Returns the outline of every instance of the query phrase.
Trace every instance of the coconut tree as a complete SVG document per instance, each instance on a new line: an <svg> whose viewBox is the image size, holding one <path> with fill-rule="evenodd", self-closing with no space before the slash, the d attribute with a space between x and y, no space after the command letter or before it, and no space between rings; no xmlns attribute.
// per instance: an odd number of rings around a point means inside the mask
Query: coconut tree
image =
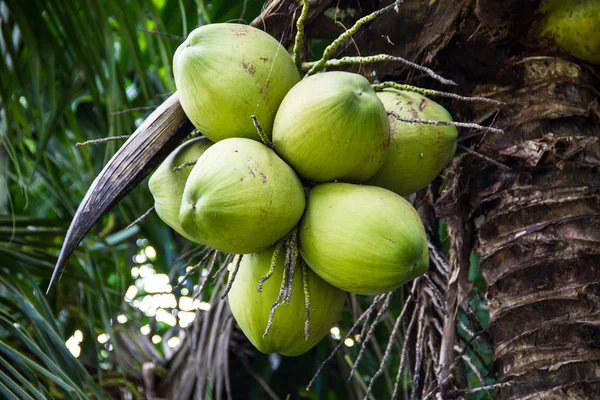
<svg viewBox="0 0 600 400"><path fill-rule="evenodd" d="M128 11L108 1L105 8L83 1L75 14L60 3L27 7L16 1L3 2L3 33L6 45L2 76L5 126L25 140L2 140L13 188L27 187L26 179L35 176L36 204L52 210L53 220L6 218L2 270L15 272L5 289L23 305L39 304L32 310L24 306L36 337L18 336L19 306L5 309L5 326L16 329L2 354L34 355L45 363L41 371L56 372L50 386L72 387L73 393L108 390L92 365L82 368L64 355L51 311L64 309L60 296L50 292L51 306L46 308L42 292L36 291L37 301L18 287L29 288L39 275L48 281L55 254L67 227L60 217L76 214L58 265L75 252L57 288L64 302L74 297L65 293L65 281L78 282L87 312L109 333L109 316L124 290L99 290L100 304L91 293L110 278L94 271L107 271L111 252L127 252L125 224L110 220L123 217L129 222L150 207L145 188L132 188L193 130L174 94L140 125L131 116L145 117L149 112L138 109L118 120L113 112L162 102L156 95L173 87L169 62L177 43L164 36L148 35L145 49L135 37L142 29L185 36L194 24L258 15L251 24L265 30L294 52L304 73L323 69L357 71L377 85L396 83L399 88L433 96L460 122L458 154L440 178L410 198L424 221L429 240L430 271L401 290L367 299L352 296L353 315L342 316L342 334L361 343L351 350L340 340L331 355L326 343L306 358L273 368L280 360L258 356L235 328L226 303L218 300L225 284L223 271L232 259L199 247L186 255L180 241L152 216L137 225L153 243L166 243L159 253L166 272L175 264L174 279L182 265L205 265L206 276L216 277L199 285L212 308L194 321L178 352L167 362L149 348L140 353L134 366L146 372L118 381L115 386L133 393L139 388L148 396L168 394L172 398L223 398L244 390L243 377L252 376L261 394L275 397L300 391L283 384L297 365L311 365L309 375L321 373L309 385L321 396L338 384L326 381L343 371L352 378L339 395L350 398L466 398L496 394L499 399L544 398L592 398L600 390L598 340L600 271L597 267L599 159L598 68L584 50L574 50L542 22L554 2L538 1L383 1L273 0L260 11L261 2L213 3L210 11L199 1L198 14L153 2ZM137 125L138 131L116 157L138 163L125 167L109 159L118 146L92 147L84 157L72 150L73 141L131 133ZM121 198L121 204L102 220L102 228L87 237L100 238L76 247L87 230ZM2 386L15 395L20 382L3 363ZM118 45L131 50L132 58L115 58L114 40L99 41L118 31ZM92 42L103 52L80 67L77 59ZM109 196L97 190L116 170L122 178ZM114 346L132 355L131 336L113 334ZM130 18L149 12L154 25L140 29ZM86 115L66 100L76 98L94 105ZM64 60L53 59L57 53L38 43L67 47ZM569 8L597 3L591 0L568 2L569 17L580 15ZM80 75L43 67L65 63ZM18 65L27 65L32 82L15 73ZM43 83L65 87L49 98ZM293 382L306 384L311 378L295 370ZM89 185L92 189L80 207L92 213L74 212ZM146 65L160 65L153 80L145 70ZM136 71L124 89L122 71ZM592 54L600 53L592 35L588 44ZM46 329L37 324L42 314L51 322ZM68 24L84 15L92 24ZM78 194L74 201L64 187L74 187ZM19 376L35 376L30 366ZM493 352L493 365L486 354L488 344ZM33 387L49 388L42 378ZM58 139L50 135L57 129L64 133ZM91 322L88 336L94 336L96 326ZM135 147L140 157L127 156ZM73 370L63 378L67 363ZM27 266L28 275L15 273ZM55 358L41 358L45 351ZM175 262L179 252L184 263Z"/></svg>

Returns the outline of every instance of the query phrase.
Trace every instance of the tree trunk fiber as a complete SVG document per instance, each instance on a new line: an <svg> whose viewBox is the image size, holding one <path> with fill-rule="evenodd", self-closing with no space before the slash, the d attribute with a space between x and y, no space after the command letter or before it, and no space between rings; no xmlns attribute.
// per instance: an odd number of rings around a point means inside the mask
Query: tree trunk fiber
<svg viewBox="0 0 600 400"><path fill-rule="evenodd" d="M481 165L472 159L463 179L470 180L471 220L476 229L477 251L481 257L481 271L488 284L487 296L496 363L501 382L527 382L500 390L500 399L585 399L600 398L600 172L600 129L588 113L593 104L593 91L586 84L585 70L560 59L538 60L524 57L520 68L525 83L519 87L510 87L502 97L508 104L498 116L499 123L506 131L506 135L489 135L480 142L477 149L491 158L510 165L510 170Z"/></svg>
<svg viewBox="0 0 600 400"><path fill-rule="evenodd" d="M534 399L600 399L600 129L598 123L598 70L579 62L560 58L546 49L525 45L513 35L519 32L515 27L503 26L504 30L515 29L499 40L482 21L466 20L462 26L473 25L458 34L438 56L437 62L458 68L445 71L473 88L473 94L490 96L506 103L497 113L488 107L459 108L458 116L485 123L495 122L495 126L505 129L505 134L482 133L470 138L463 137L462 143L480 154L466 153L453 162L455 179L444 200L446 209L460 210L455 204L467 204L468 224L473 230L476 251L481 257L480 269L488 285L487 300L490 312L490 329L499 383L507 383L497 391L499 400ZM485 70L477 69L490 60L495 62ZM488 30L488 39L479 33Z"/></svg>

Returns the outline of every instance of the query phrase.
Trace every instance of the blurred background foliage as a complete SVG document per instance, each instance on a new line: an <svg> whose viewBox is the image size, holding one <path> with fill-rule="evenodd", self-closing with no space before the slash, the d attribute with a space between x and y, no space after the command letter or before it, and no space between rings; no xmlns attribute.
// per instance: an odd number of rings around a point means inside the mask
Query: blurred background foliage
<svg viewBox="0 0 600 400"><path fill-rule="evenodd" d="M170 61L178 45L191 30L202 24L253 19L262 11L263 0L1 0L0 5L0 277L0 397L30 399L157 398L178 392L177 398L216 398L220 385L200 379L213 366L200 362L192 355L199 346L187 347L193 337L206 339L200 346L220 346L200 334L201 323L231 325L229 314L209 314L219 301L217 287L209 287L202 299L192 300L192 295L207 273L206 268L191 269L207 252L175 234L153 214L127 230L127 226L154 204L145 181L103 218L77 250L58 284L44 296L69 220L97 174L121 145L122 140L79 147L75 144L94 139L131 134L144 118L175 89ZM396 296L352 381L345 382L352 362L356 357L359 337L350 338L309 394L304 389L310 378L371 299L354 296L354 315L347 308L339 324L319 346L299 358L259 355L236 328L230 328L224 355L229 361L225 375L214 378L229 381L232 398L290 398L361 399L369 379L377 369L395 318L401 307L401 296ZM377 382L372 399L389 398L399 359L399 346L394 352L382 379ZM474 258L472 277L479 291L484 289ZM486 311L484 304L476 300L472 307L485 323ZM491 362L489 350L483 349L484 359L476 359L482 366ZM405 378L404 393L410 393L410 379ZM215 262L222 264L225 258L219 256ZM321 40L314 47L323 48Z"/></svg>

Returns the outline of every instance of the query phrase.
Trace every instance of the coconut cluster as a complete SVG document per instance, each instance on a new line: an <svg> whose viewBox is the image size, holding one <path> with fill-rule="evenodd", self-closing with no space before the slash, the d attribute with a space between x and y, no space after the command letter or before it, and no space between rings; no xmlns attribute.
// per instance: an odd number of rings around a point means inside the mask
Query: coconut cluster
<svg viewBox="0 0 600 400"><path fill-rule="evenodd" d="M232 312L244 333L260 351L294 356L306 352L325 336L339 316L347 292L368 295L380 294L394 289L426 272L429 262L425 230L417 211L402 197L427 186L455 154L457 130L451 126L436 126L402 123L388 116L387 110L409 118L451 120L449 114L439 105L417 94L390 90L376 93L364 76L345 72L324 72L302 79L291 56L273 37L253 27L235 24L214 24L195 29L178 49L174 59L174 74L182 108L204 137L185 142L163 162L148 182L161 220L188 239L224 252L243 255L228 297ZM308 265L306 272L293 274L291 297L275 314L269 334L264 335L272 305L279 300L286 251L278 252L291 231L297 236L297 261ZM310 327L305 327L305 300L310 295ZM186 163L195 163L193 168L175 168Z"/></svg>

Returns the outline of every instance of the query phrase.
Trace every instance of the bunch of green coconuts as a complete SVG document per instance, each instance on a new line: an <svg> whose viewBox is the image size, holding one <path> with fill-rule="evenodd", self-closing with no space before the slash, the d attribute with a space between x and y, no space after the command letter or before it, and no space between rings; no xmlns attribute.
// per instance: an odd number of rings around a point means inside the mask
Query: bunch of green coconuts
<svg viewBox="0 0 600 400"><path fill-rule="evenodd" d="M224 252L244 255L228 295L233 316L249 339L261 352L295 356L307 351L325 336L342 311L346 291L367 296L385 293L425 273L429 265L427 237L421 220L415 209L403 197L427 186L455 154L457 133L456 127L403 123L386 114L392 110L402 117L452 121L445 108L418 94L385 89L377 94L364 76L345 72L323 72L302 79L290 54L275 39L257 28L235 24L214 24L197 28L178 49L174 58L174 74L182 108L198 130L205 136L186 141L165 160L148 182L159 217L173 229L190 240ZM306 274L294 274L290 302L275 314L269 334L264 334L272 304L277 300L284 269L285 250L276 255L275 270L269 280L260 280L270 269L277 244L292 231L296 232L300 261L307 264ZM305 290L310 293L310 326L305 333ZM175 171L176 167L192 161L196 165Z"/></svg>

